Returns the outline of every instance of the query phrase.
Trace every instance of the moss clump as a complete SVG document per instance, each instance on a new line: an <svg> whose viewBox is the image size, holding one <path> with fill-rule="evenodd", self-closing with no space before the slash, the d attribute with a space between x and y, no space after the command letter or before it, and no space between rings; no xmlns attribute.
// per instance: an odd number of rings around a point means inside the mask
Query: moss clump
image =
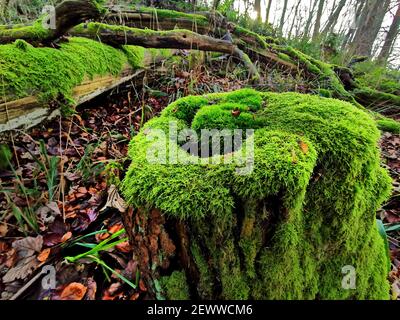
<svg viewBox="0 0 400 320"><path fill-rule="evenodd" d="M398 95L383 92L370 88L364 87L356 89L352 92L358 101L368 106L369 109L376 110L383 113L387 114L394 113L398 113L400 106L400 96Z"/></svg>
<svg viewBox="0 0 400 320"><path fill-rule="evenodd" d="M397 121L389 118L381 118L383 119L378 119L376 122L378 127L381 131L394 133L395 134L400 134L400 122Z"/></svg>
<svg viewBox="0 0 400 320"><path fill-rule="evenodd" d="M170 300L190 300L189 289L187 283L186 276L184 272L175 271L169 276L161 277L160 282L161 286L165 293L166 298Z"/></svg>
<svg viewBox="0 0 400 320"><path fill-rule="evenodd" d="M134 68L141 67L144 54L144 48L130 46L125 49L126 54L122 51L89 39L81 38L72 38L66 43L62 43L60 49L46 48L36 48L21 40L17 40L14 44L0 45L0 96L15 99L32 95L38 96L41 101L46 102L57 100L72 101L72 94L73 88L81 83L86 79L91 79L95 76L100 76L108 74L118 75L129 60Z"/></svg>
<svg viewBox="0 0 400 320"><path fill-rule="evenodd" d="M180 99L166 108L159 118L151 120L131 142L129 153L132 163L122 186L125 197L133 206L159 208L167 217L185 220L190 229L192 255L200 276L196 289L201 298L236 299L389 299L389 288L387 280L387 260L384 244L376 227L375 212L391 193L391 180L387 172L380 167L380 157L377 145L380 134L371 115L344 101L294 93L261 93L246 89L237 92ZM254 127L255 131L238 150L231 154L202 158L187 153L176 140L175 129L169 125L172 120L177 130L189 129L220 128L226 125L229 129ZM254 152L250 152L254 167L247 175L238 174L237 169L243 167L243 162L222 162L250 150L251 141L254 145ZM344 266L354 266L358 280L356 289L348 290L342 287ZM163 164L148 160L148 154L156 145L164 146L165 156L172 156ZM243 119L238 117L228 112L233 106L247 116ZM157 128L167 134L165 139L153 134ZM209 291L204 287L209 282Z"/></svg>
<svg viewBox="0 0 400 320"><path fill-rule="evenodd" d="M50 30L43 27L42 19L39 19L31 25L25 26L27 25L17 25L10 28L0 28L0 37L8 37L16 39L23 38L28 38L32 41L40 41L46 38L50 35Z"/></svg>
<svg viewBox="0 0 400 320"><path fill-rule="evenodd" d="M154 15L156 18L165 19L174 19L172 20L181 19L186 19L194 22L195 23L203 25L208 25L209 23L207 17L199 14L191 14L178 11L164 9L160 9L150 8L141 7L139 12L147 12Z"/></svg>

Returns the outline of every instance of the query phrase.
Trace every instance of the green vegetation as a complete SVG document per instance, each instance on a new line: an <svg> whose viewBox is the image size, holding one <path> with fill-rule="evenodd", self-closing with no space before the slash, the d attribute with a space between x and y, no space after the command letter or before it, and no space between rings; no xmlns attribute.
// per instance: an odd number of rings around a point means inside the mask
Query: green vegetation
<svg viewBox="0 0 400 320"><path fill-rule="evenodd" d="M0 46L0 57L1 61L0 78L1 83L0 92L2 97L20 98L31 95L38 96L42 101L63 100L59 97L71 102L73 88L85 79L90 79L96 76L109 74L118 75L127 62L127 58L121 51L92 40L81 38L71 38L69 42L61 44L61 49L45 48L36 48L19 39L16 43Z"/></svg>
<svg viewBox="0 0 400 320"><path fill-rule="evenodd" d="M377 144L380 134L371 115L343 101L293 93L260 93L247 89L238 92L186 98L177 101L165 109L160 117L149 121L144 128L131 142L129 153L132 162L122 187L126 199L135 207L158 208L169 217L185 220L191 229L192 251L200 276L197 290L200 297L230 299L350 299L389 299L389 286L386 278L387 258L383 242L376 227L375 212L391 193L391 180L386 171L380 167L380 159ZM244 129L250 125L256 128L254 135L247 138L247 142L254 141L254 169L250 175L238 175L236 171L243 163L234 162L222 164L213 162L245 153L245 144L233 154L200 159L185 152L175 140L156 136L155 128L171 135L170 121L175 121L178 129L191 128L196 130L224 125ZM180 164L158 164L148 160L148 151L167 145L166 155L176 156ZM357 288L353 290L342 289L342 268L348 264L357 269ZM243 118L232 115L228 111L240 110ZM217 292L215 279L220 279L221 292ZM211 281L211 292L203 287Z"/></svg>
<svg viewBox="0 0 400 320"><path fill-rule="evenodd" d="M186 276L183 271L175 271L169 276L161 277L160 281L161 287L165 290L166 298L169 300L190 300L188 285L187 287Z"/></svg>

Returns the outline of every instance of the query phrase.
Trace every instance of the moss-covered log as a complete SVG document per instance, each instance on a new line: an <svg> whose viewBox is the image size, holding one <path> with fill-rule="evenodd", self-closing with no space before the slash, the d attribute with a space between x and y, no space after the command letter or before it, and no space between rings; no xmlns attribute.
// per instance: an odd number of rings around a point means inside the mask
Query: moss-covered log
<svg viewBox="0 0 400 320"><path fill-rule="evenodd" d="M172 53L168 50L147 50L141 47L133 46L124 46L119 49L85 38L70 38L68 42L61 43L59 48L35 48L21 39L12 44L0 45L0 77L2 85L0 87L0 132L22 127L32 127L47 118L59 113L59 108L78 105L141 74L142 69L166 60Z"/></svg>
<svg viewBox="0 0 400 320"><path fill-rule="evenodd" d="M64 1L56 7L54 12L55 24L54 29L49 23L51 18L50 15L45 15L36 21L32 25L4 26L0 26L0 44L6 44L14 41L18 39L26 41L30 43L49 43L59 38L64 35L73 27L81 23L91 19L99 19L105 9L101 7L98 0L67 0Z"/></svg>
<svg viewBox="0 0 400 320"><path fill-rule="evenodd" d="M91 38L113 46L130 45L135 45L147 48L169 48L208 51L218 52L230 54L244 63L249 72L249 76L253 79L257 79L260 77L256 68L253 64L249 57L236 46L229 42L198 34L194 32L184 29L180 30L160 31L146 30L121 26L115 26L93 22L86 24L82 24L72 29L70 33L75 36L82 37Z"/></svg>
<svg viewBox="0 0 400 320"><path fill-rule="evenodd" d="M380 135L372 116L346 102L313 96L290 93L279 94L258 92L246 89L238 92L184 98L167 107L158 118L152 119L132 141L129 152L132 163L123 183L123 192L129 203L137 209L124 215L125 223L138 259L143 278L148 282L150 298L163 294L168 298L235 299L389 299L387 276L389 265L388 253L376 225L375 212L390 195L391 180L388 174L380 165L380 157L377 145ZM212 157L197 157L195 153L186 151L187 137L203 129L236 129L257 129L232 153L216 154ZM349 269L354 271L355 282L347 282ZM240 170L247 165L252 169L246 172Z"/></svg>

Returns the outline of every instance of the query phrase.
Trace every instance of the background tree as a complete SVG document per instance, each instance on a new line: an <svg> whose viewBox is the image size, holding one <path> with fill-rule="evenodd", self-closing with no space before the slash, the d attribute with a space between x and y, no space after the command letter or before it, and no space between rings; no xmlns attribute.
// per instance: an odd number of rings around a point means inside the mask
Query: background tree
<svg viewBox="0 0 400 320"><path fill-rule="evenodd" d="M391 25L388 32L387 32L383 46L378 58L379 61L383 62L387 62L388 59L392 50L394 43L397 37L399 32L400 22L400 1L397 1L397 9Z"/></svg>
<svg viewBox="0 0 400 320"><path fill-rule="evenodd" d="M325 0L319 0L318 4L318 8L317 12L316 21L314 25L314 29L312 37L313 42L314 41L316 41L319 35L319 33L321 22L322 15L325 3Z"/></svg>

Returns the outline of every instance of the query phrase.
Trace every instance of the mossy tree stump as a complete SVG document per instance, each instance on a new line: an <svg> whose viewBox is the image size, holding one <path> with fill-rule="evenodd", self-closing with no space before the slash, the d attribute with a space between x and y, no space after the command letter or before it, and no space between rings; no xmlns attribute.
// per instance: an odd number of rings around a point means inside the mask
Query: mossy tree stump
<svg viewBox="0 0 400 320"><path fill-rule="evenodd" d="M337 100L293 93L260 93L247 89L231 93L183 98L166 108L159 118L152 119L132 142L130 148L132 163L123 183L123 191L126 198L137 209L125 215L125 222L138 259L140 269L153 294L164 293L168 298L221 299L384 299L389 298L389 286L387 280L388 256L376 226L375 213L382 203L391 193L391 178L381 166L377 144L380 134L373 119L370 115L348 103ZM175 152L183 164L156 164L148 160L148 152L156 140L151 134L156 128L170 134L170 121L177 123L178 129L255 129L254 140L254 168L250 175L239 175L235 164L213 164L206 158L200 159L188 153L174 140L167 139L167 149L169 153ZM355 269L356 287L350 289L343 286L343 270L348 266ZM218 156L225 159L233 154Z"/></svg>

